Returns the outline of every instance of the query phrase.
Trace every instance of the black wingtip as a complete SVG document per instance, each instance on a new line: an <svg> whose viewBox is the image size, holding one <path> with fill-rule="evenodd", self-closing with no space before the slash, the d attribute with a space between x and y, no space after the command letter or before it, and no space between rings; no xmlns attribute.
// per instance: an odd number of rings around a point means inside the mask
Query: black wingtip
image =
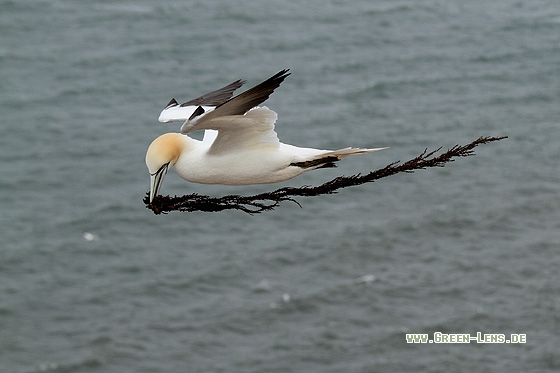
<svg viewBox="0 0 560 373"><path fill-rule="evenodd" d="M246 80L240 80L242 79L235 81L230 84L229 86L231 87L235 87L235 89L239 88L245 84L246 82Z"/></svg>
<svg viewBox="0 0 560 373"><path fill-rule="evenodd" d="M289 69L285 69L280 71L276 74L263 83L267 83L274 86L273 90L275 89L291 74Z"/></svg>
<svg viewBox="0 0 560 373"><path fill-rule="evenodd" d="M165 109L167 109L171 107L177 106L179 105L177 101L176 101L173 97L165 107Z"/></svg>
<svg viewBox="0 0 560 373"><path fill-rule="evenodd" d="M288 77L290 74L291 76L290 69L286 69L282 70L270 78L268 79L274 81L279 81L279 85L286 77Z"/></svg>
<svg viewBox="0 0 560 373"><path fill-rule="evenodd" d="M188 120L189 121L205 113L205 110L200 106L198 106L196 110L193 113Z"/></svg>
<svg viewBox="0 0 560 373"><path fill-rule="evenodd" d="M253 88L255 88L259 87L260 89L267 88L272 88L272 91L277 88L278 88L281 83L291 74L288 69L284 69L272 76Z"/></svg>

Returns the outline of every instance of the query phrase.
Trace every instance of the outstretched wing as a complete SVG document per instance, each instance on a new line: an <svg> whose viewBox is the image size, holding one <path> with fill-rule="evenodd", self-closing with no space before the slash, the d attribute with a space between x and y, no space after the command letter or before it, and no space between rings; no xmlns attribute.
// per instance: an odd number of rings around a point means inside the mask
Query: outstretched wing
<svg viewBox="0 0 560 373"><path fill-rule="evenodd" d="M224 87L191 100L184 103L180 104L173 98L166 106L164 110L160 114L158 120L165 123L170 122L175 122L179 121L183 122L189 119L210 111L229 100L233 95L234 91L242 86L246 82L242 80L237 80Z"/></svg>
<svg viewBox="0 0 560 373"><path fill-rule="evenodd" d="M233 98L226 101L217 107L212 112L207 112L203 115L193 115L181 126L181 133L187 133L198 130L207 129L216 129L223 132L228 130L227 126L223 126L224 122L220 120L220 128L217 128L217 119L221 117L242 116L250 110L265 101L284 80L288 76L290 75L289 70L282 70L270 78ZM205 110L199 105L200 110L197 108L198 111ZM232 123L231 118L228 122Z"/></svg>

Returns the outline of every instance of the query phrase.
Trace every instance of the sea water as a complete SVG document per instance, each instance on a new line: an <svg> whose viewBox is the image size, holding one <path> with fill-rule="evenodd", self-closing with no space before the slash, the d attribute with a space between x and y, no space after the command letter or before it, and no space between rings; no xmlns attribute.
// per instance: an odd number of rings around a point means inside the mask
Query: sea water
<svg viewBox="0 0 560 373"><path fill-rule="evenodd" d="M262 2L238 1L153 1L1 0L0 5L0 222L0 372L282 372L509 371L554 372L560 370L560 269L560 174L560 5L555 1L348 1ZM423 151L469 143L480 136L509 136L507 140L477 147L475 157L461 158L443 167L402 174L326 196L299 198L301 207L287 201L271 212L250 216L242 212L154 214L141 202L149 188L149 176L143 160L148 144L161 133L179 130L180 123L158 124L158 114L172 97L183 102L242 78L249 87L288 67L293 72L265 104L279 113L276 129L282 142L327 149L350 146L391 148L381 152L345 159L337 169L318 170L278 185L234 187L188 184L171 171L160 190L164 194L248 195L287 186L317 185L338 176L362 173L417 156ZM407 334L468 335L476 338L468 343L407 344ZM526 335L526 343L477 343L477 335Z"/></svg>

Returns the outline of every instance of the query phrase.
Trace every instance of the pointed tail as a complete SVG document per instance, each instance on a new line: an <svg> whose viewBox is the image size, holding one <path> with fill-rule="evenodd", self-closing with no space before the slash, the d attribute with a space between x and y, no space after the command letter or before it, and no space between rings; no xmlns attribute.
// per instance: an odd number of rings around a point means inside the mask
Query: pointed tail
<svg viewBox="0 0 560 373"><path fill-rule="evenodd" d="M348 156L370 153L373 152L388 149L388 147L378 148L357 148L349 147L347 148L340 149L338 150L330 151L322 155L323 156L332 156L337 157L337 160L340 160Z"/></svg>
<svg viewBox="0 0 560 373"><path fill-rule="evenodd" d="M367 149L369 148L355 148L349 147L341 149L338 150L330 151L317 155L311 159L306 161L296 162L292 163L291 166L295 166L307 169L330 168L337 167L335 163L336 162L346 157L360 154L364 154L381 150L388 149L388 147Z"/></svg>

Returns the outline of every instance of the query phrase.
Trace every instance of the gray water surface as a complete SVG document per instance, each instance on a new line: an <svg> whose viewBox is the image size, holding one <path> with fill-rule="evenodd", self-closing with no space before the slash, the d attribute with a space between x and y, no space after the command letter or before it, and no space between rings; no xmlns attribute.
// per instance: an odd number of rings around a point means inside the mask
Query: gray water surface
<svg viewBox="0 0 560 373"><path fill-rule="evenodd" d="M560 158L560 5L555 1L316 1L296 2L154 1L0 0L0 220L0 372L448 372L492 371L555 372L560 369L560 275L560 180L557 163ZM163 132L178 131L179 124L158 124L157 115L172 96L183 102L240 78L254 85L286 67L293 73L265 104L280 114L276 128L282 142L320 148L391 146L390 150L343 160L337 169L317 170L280 185L245 187L207 186L186 183L171 171L163 184L163 194L251 194L286 186L316 185L336 177L374 170L397 160L405 161L428 149L467 143L481 136L510 136L507 140L478 147L474 157L459 159L445 167L402 174L327 196L298 199L303 208L289 202L266 214L250 216L241 212L152 214L141 202L150 185L144 157L148 144ZM405 333L526 334L526 344L406 344Z"/></svg>

